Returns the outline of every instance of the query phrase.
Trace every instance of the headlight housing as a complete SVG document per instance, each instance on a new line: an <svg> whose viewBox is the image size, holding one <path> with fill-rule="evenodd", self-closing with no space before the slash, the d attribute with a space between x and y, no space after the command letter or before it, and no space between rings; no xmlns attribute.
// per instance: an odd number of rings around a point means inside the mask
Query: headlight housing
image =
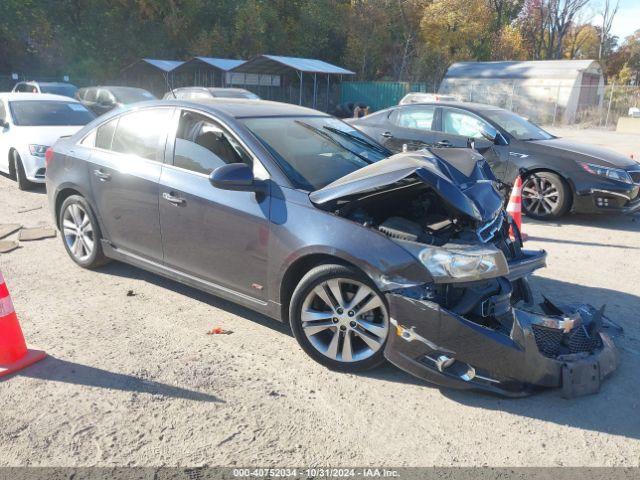
<svg viewBox="0 0 640 480"><path fill-rule="evenodd" d="M463 248L455 247L451 248L431 247L425 248L419 253L418 257L421 262L429 271L436 282L462 282L473 281L505 275L508 273L508 265L503 253L495 248L467 246Z"/></svg>
<svg viewBox="0 0 640 480"><path fill-rule="evenodd" d="M586 171L591 174L618 181L629 184L633 184L633 180L627 171L620 169L605 167L599 165L581 162L577 163Z"/></svg>
<svg viewBox="0 0 640 480"><path fill-rule="evenodd" d="M29 144L29 150L31 154L31 155L39 157L44 157L48 146L36 144Z"/></svg>

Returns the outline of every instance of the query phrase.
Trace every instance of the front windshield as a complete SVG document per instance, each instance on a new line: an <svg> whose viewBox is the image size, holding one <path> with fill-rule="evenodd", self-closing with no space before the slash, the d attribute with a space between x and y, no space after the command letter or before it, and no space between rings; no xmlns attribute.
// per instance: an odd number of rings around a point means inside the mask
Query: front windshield
<svg viewBox="0 0 640 480"><path fill-rule="evenodd" d="M18 126L52 126L85 125L95 118L93 114L89 111L81 104L77 102L53 101L11 101L9 104L14 124Z"/></svg>
<svg viewBox="0 0 640 480"><path fill-rule="evenodd" d="M546 140L555 137L539 127L516 114L505 110L496 110L484 110L483 114L502 128L512 135L515 139L524 141L529 140Z"/></svg>
<svg viewBox="0 0 640 480"><path fill-rule="evenodd" d="M317 190L342 177L365 166L383 159L392 154L384 148L349 125L335 118L322 116L323 117L282 117L248 118L241 120L248 128L265 146L272 154L287 176L297 188L309 191Z"/></svg>
<svg viewBox="0 0 640 480"><path fill-rule="evenodd" d="M60 95L69 97L73 98L75 94L78 89L73 85L69 84L65 85L64 84L56 85L49 85L41 84L40 89L42 93L46 93Z"/></svg>

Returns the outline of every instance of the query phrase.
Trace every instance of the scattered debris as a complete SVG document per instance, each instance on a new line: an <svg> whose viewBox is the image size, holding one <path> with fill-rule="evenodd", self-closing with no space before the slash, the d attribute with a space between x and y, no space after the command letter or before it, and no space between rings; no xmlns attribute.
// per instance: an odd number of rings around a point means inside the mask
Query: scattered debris
<svg viewBox="0 0 640 480"><path fill-rule="evenodd" d="M24 228L20 231L19 238L20 241L31 241L44 239L48 238L52 238L56 236L56 230L52 228L44 227L34 227L32 228Z"/></svg>
<svg viewBox="0 0 640 480"><path fill-rule="evenodd" d="M131 297L138 295L132 290L128 290L126 296Z"/></svg>
<svg viewBox="0 0 640 480"><path fill-rule="evenodd" d="M7 253L11 252L19 247L18 242L14 241L0 241L0 253L4 254Z"/></svg>
<svg viewBox="0 0 640 480"><path fill-rule="evenodd" d="M18 213L24 213L37 210L42 209L42 206L39 206L35 207L28 207L18 210Z"/></svg>
<svg viewBox="0 0 640 480"><path fill-rule="evenodd" d="M229 330L224 330L223 328L219 327L215 327L206 333L209 335L221 334L228 335L233 333L233 331Z"/></svg>
<svg viewBox="0 0 640 480"><path fill-rule="evenodd" d="M0 224L0 239L8 236L14 233L22 228L22 225L18 224Z"/></svg>

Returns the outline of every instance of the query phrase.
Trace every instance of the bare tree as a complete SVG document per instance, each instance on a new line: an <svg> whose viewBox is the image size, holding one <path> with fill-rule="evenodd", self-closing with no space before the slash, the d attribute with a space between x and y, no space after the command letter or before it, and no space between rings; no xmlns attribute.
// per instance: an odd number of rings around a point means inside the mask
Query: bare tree
<svg viewBox="0 0 640 480"><path fill-rule="evenodd" d="M600 32L600 41L598 58L602 63L604 48L608 37L612 27L613 20L618 10L619 4L619 0L615 0L615 7L611 0L604 0L601 13L602 17L602 22Z"/></svg>
<svg viewBox="0 0 640 480"><path fill-rule="evenodd" d="M581 10L591 1L589 0L549 0L548 8L549 28L549 40L547 44L547 58L552 58L557 59L562 58L564 42L566 36Z"/></svg>

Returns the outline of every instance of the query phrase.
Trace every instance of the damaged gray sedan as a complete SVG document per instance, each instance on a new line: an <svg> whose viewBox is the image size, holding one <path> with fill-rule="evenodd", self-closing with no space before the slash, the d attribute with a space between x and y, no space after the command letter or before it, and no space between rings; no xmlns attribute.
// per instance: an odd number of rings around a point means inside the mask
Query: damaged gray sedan
<svg viewBox="0 0 640 480"><path fill-rule="evenodd" d="M545 265L546 252L524 250L517 230L505 213L495 177L484 158L470 149L433 149L395 155L345 123L313 110L274 102L229 100L193 103L184 101L150 102L102 116L72 137L61 139L47 154L47 194L66 249L73 261L89 269L115 258L229 299L289 324L304 352L327 367L343 371L371 369L387 359L407 372L438 385L487 391L510 396L523 396L543 387L562 387L565 397L597 392L601 381L617 367L618 354L607 332L614 327L601 311L587 305L557 305L546 299L540 313L533 313L528 275Z"/></svg>

